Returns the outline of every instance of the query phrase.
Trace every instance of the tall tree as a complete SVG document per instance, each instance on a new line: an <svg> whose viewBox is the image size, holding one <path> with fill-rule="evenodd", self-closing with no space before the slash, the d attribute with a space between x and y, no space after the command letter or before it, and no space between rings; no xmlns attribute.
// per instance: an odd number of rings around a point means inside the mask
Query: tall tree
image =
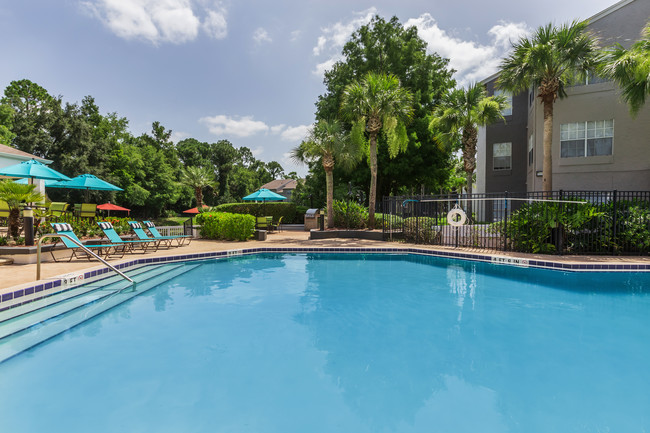
<svg viewBox="0 0 650 433"><path fill-rule="evenodd" d="M501 62L497 86L514 94L524 91L533 86L537 89L538 96L543 106L544 129L543 134L543 191L552 192L552 150L553 110L556 99L566 97L564 86L577 78L582 78L590 71L594 71L597 64L597 40L586 31L587 21L575 22L557 27L550 23L537 29L531 38L524 37L514 44L512 53Z"/></svg>
<svg viewBox="0 0 650 433"><path fill-rule="evenodd" d="M180 181L184 184L192 188L195 194L198 209L202 209L203 205L203 189L207 187L216 188L215 175L213 171L206 167L187 167L182 170Z"/></svg>
<svg viewBox="0 0 650 433"><path fill-rule="evenodd" d="M293 160L304 163L315 160L320 160L326 175L327 227L333 227L333 172L336 162L345 169L350 169L359 162L363 154L362 148L358 142L353 142L343 130L340 122L334 120L330 121L320 120L314 126L310 132L309 137L290 152Z"/></svg>
<svg viewBox="0 0 650 433"><path fill-rule="evenodd" d="M631 45L630 49L625 49L622 45L617 44L605 50L599 71L603 75L613 79L623 90L623 98L629 106L632 114L636 115L645 103L646 97L650 95L650 21L642 31L640 39Z"/></svg>
<svg viewBox="0 0 650 433"><path fill-rule="evenodd" d="M370 23L361 27L351 35L342 50L342 59L324 74L325 93L318 97L316 120L338 118L345 87L370 72L381 72L394 75L399 79L401 85L413 94L413 117L406 130L410 142L408 148L394 158L390 157L384 137L378 136L378 165L377 196L400 193L402 188L419 188L424 184L430 191L444 184L450 164L450 154L438 147L428 130L430 114L442 96L455 85L447 60L434 53L427 53L427 43L420 38L416 27L404 27L396 16L388 20L376 15ZM335 184L346 184L350 181L356 186L368 187L370 176L369 162L365 159L350 173L334 168ZM324 190L324 177L317 163L317 175L308 177L307 186L314 191ZM351 124L343 123L344 130L350 131ZM323 182L315 187L308 185L314 182Z"/></svg>
<svg viewBox="0 0 650 433"><path fill-rule="evenodd" d="M52 159L52 147L54 143L53 128L62 115L61 100L50 95L46 89L26 79L11 82L4 92L4 96L0 102L11 107L14 111L12 132L16 135L12 143L15 148L46 158Z"/></svg>
<svg viewBox="0 0 650 433"><path fill-rule="evenodd" d="M12 108L8 105L4 104L0 104L0 144L10 145L12 141L16 135L12 132L13 122L13 116L14 112Z"/></svg>
<svg viewBox="0 0 650 433"><path fill-rule="evenodd" d="M413 97L411 92L401 87L398 78L393 75L372 72L367 74L363 80L350 84L344 90L341 108L344 117L353 122L351 139L360 146L365 144L364 129L369 135L370 180L369 197L369 227L374 229L374 219L376 202L377 180L377 138L382 128L387 140L389 155L394 156L406 149L409 141L406 130L405 123L410 120L413 114Z"/></svg>
<svg viewBox="0 0 650 433"><path fill-rule="evenodd" d="M485 87L479 83L473 83L466 88L460 88L453 91L446 97L444 101L434 112L430 127L440 142L458 151L459 144L463 157L463 167L466 179L466 189L468 193L472 193L473 175L476 168L476 149L478 137L478 126L484 126L504 118L501 112L506 106L506 99L501 96L488 97ZM471 201L469 207L469 215L472 216Z"/></svg>

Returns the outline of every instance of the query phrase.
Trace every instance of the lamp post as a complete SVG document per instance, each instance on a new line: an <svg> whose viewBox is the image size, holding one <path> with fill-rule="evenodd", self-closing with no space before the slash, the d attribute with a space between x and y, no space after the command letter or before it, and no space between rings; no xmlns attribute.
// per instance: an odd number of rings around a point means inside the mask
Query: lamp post
<svg viewBox="0 0 650 433"><path fill-rule="evenodd" d="M34 246L34 215L32 207L26 206L23 210L23 217L25 236L25 246Z"/></svg>

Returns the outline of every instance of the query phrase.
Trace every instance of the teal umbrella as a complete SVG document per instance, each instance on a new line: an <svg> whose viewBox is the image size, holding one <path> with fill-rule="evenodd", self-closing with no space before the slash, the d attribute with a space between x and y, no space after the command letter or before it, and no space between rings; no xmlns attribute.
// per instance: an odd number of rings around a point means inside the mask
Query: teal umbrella
<svg viewBox="0 0 650 433"><path fill-rule="evenodd" d="M68 181L72 179L43 164L33 159L26 161L6 167L0 169L0 175L15 178L26 178L30 179L30 184L33 179L40 179L60 181Z"/></svg>
<svg viewBox="0 0 650 433"><path fill-rule="evenodd" d="M274 201L285 200L286 197L264 188L261 188L253 193L244 197L243 196L243 200L250 201L261 201L264 203L268 201ZM261 212L264 213L264 205Z"/></svg>
<svg viewBox="0 0 650 433"><path fill-rule="evenodd" d="M48 187L55 183L59 182L60 181L50 179L46 179L45 181L44 179L44 186L47 187ZM26 178L22 178L14 181L15 183L24 184L29 184L30 182L30 180Z"/></svg>
<svg viewBox="0 0 650 433"><path fill-rule="evenodd" d="M285 200L286 197L264 188L261 188L253 193L244 197L243 196L243 200L250 201L263 201L261 202L272 201Z"/></svg>
<svg viewBox="0 0 650 433"><path fill-rule="evenodd" d="M98 178L96 176L89 174L83 174L67 181L63 181L48 185L49 187L56 188L60 188L81 189L85 190L86 201L89 201L89 190L114 191L123 191L123 189Z"/></svg>

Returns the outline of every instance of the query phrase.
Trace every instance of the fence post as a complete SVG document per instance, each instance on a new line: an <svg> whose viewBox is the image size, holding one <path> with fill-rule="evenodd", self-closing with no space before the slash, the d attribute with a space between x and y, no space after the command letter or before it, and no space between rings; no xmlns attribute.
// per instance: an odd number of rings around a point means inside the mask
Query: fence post
<svg viewBox="0 0 650 433"><path fill-rule="evenodd" d="M612 229L612 237L610 243L610 248L612 255L614 252L614 247L616 243L617 229L617 190L613 190L613 206Z"/></svg>
<svg viewBox="0 0 650 433"><path fill-rule="evenodd" d="M508 212L508 200L507 202L508 195L508 191L504 191L504 207L503 228L503 251L507 251L507 241L508 237L507 234Z"/></svg>

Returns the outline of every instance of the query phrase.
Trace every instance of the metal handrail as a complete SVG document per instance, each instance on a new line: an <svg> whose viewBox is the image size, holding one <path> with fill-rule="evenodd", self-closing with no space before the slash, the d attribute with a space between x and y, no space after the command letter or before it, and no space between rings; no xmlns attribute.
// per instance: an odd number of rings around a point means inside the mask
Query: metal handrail
<svg viewBox="0 0 650 433"><path fill-rule="evenodd" d="M49 233L41 236L37 244L37 267L36 280L40 280L41 274L41 244L44 239L50 237L57 237L59 238L64 237L68 239L85 251L88 254L98 259L112 270L131 283L134 283L134 281L123 273L86 247L78 241L68 235L61 233Z"/></svg>

